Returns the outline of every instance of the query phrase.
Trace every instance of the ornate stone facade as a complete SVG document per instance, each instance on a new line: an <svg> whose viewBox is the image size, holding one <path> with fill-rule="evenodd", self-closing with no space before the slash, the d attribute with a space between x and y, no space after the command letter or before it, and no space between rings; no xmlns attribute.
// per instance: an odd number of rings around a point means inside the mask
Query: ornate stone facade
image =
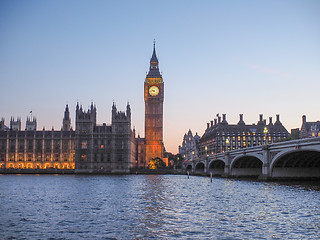
<svg viewBox="0 0 320 240"><path fill-rule="evenodd" d="M76 112L76 131L72 130L68 105L66 108L63 120L63 125L61 131L36 130L36 119L31 117L27 119L25 131L21 131L21 119L16 121L12 118L10 123L10 128L6 129L4 123L4 119L1 120L0 139L0 162L1 168L6 169L74 169L76 173L127 173L135 166L136 152L136 143L134 133L131 129L131 111L129 103L125 112L117 111L116 107L113 103L112 110L112 121L111 125L97 125L96 120L97 109L92 103L89 111L84 111L77 103Z"/></svg>
<svg viewBox="0 0 320 240"><path fill-rule="evenodd" d="M196 132L195 136L193 136L192 131L189 129L188 133L185 134L181 146L179 146L179 153L184 159L189 161L193 161L199 158L198 148L199 140L200 142L200 137Z"/></svg>
<svg viewBox="0 0 320 240"><path fill-rule="evenodd" d="M112 121L111 125L96 125L96 108L92 103L91 106L86 112L77 104L76 111L76 152L75 169L76 173L93 173L97 172L104 173L128 173L135 163L135 140L133 131L131 129L131 111L129 103L125 112L118 111L114 103L112 107Z"/></svg>
<svg viewBox="0 0 320 240"><path fill-rule="evenodd" d="M12 117L10 123L10 128L2 128L0 131L0 164L2 169L74 169L75 165L75 132L70 128L65 128L60 131L50 130L44 130L40 131L36 129L37 123L36 119L33 117L27 117L25 132L21 130L21 119L19 118L15 121ZM67 113L68 106L66 107L65 118L70 116L68 111ZM4 124L4 118L3 120L3 126Z"/></svg>
<svg viewBox="0 0 320 240"><path fill-rule="evenodd" d="M153 54L150 61L149 73L147 75L144 84L145 115L145 141L146 165L152 159L158 157L162 159L164 155L163 132L163 112L164 90L164 83L161 75L159 71L159 63L157 58L154 44Z"/></svg>
<svg viewBox="0 0 320 240"><path fill-rule="evenodd" d="M276 114L276 122L273 124L271 116L269 119L269 124L267 124L262 114L260 114L258 124L253 124L247 125L243 120L243 116L244 115L240 114L240 118L238 124L231 125L227 122L226 118L226 114L222 114L222 122L220 116L216 119L210 123L207 123L207 128L204 133L200 140L199 145L199 152L200 156L207 156L227 151L228 150L232 150L261 145L271 143L278 141L286 140L288 138L289 134L285 127L284 127L280 121L280 116Z"/></svg>
<svg viewBox="0 0 320 240"><path fill-rule="evenodd" d="M300 134L300 138L303 138L316 137L320 136L320 121L314 122L307 122L306 117L306 115L303 115L302 118L302 124Z"/></svg>

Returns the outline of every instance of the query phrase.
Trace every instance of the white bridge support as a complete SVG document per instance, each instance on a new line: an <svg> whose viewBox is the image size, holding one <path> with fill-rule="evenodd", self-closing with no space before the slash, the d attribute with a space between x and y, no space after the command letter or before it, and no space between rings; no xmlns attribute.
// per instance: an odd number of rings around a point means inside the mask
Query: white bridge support
<svg viewBox="0 0 320 240"><path fill-rule="evenodd" d="M301 139L276 143L271 144L240 149L235 150L208 156L191 162L185 162L184 166L184 170L188 171L195 174L208 175L211 173L214 175L219 175L223 177L258 177L265 180L277 178L320 178L320 137L314 137L316 138Z"/></svg>

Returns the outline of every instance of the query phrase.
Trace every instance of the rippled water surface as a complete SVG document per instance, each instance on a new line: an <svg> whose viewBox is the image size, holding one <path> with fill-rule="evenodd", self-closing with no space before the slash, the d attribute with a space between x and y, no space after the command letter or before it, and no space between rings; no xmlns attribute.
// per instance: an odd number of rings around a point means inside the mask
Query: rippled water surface
<svg viewBox="0 0 320 240"><path fill-rule="evenodd" d="M318 188L282 184L222 179L213 179L212 183L209 178L192 176L188 180L186 176L166 175L89 176L63 175L0 175L0 238L9 239L320 239L320 192Z"/></svg>

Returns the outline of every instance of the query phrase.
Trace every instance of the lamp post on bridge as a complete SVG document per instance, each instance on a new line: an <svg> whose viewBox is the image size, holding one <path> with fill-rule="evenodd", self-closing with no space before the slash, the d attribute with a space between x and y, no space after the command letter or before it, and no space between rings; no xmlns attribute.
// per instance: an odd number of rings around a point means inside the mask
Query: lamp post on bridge
<svg viewBox="0 0 320 240"><path fill-rule="evenodd" d="M268 128L266 127L264 127L264 131L263 131L265 135L265 144L268 144L267 133L268 135Z"/></svg>

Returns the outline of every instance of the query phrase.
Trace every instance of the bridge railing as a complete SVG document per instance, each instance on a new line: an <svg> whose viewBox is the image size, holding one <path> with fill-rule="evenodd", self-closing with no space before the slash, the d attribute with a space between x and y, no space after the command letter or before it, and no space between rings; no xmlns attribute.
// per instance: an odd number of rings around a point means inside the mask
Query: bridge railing
<svg viewBox="0 0 320 240"><path fill-rule="evenodd" d="M298 139L294 140L280 142L269 144L269 148L272 149L282 149L287 147L298 146L303 146L308 145L319 144L320 142L320 137L313 137L311 138Z"/></svg>

